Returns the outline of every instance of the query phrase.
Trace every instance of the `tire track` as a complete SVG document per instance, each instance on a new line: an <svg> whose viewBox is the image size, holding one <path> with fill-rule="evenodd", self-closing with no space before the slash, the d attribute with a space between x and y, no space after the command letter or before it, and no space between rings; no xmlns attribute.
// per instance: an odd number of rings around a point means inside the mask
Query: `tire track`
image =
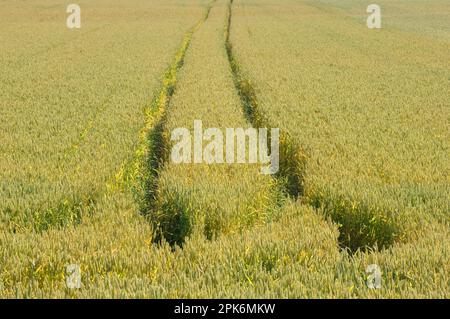
<svg viewBox="0 0 450 319"><path fill-rule="evenodd" d="M388 220L376 220L377 214L365 205L355 204L348 200L332 198L322 194L304 194L304 179L308 157L306 153L287 132L280 132L280 168L277 178L281 180L288 194L292 197L299 197L301 201L313 207L319 213L330 217L339 227L339 244L344 249L348 249L352 252L375 248L387 248L393 244L398 235L397 230ZM254 86L243 72L234 55L230 35L233 0L230 0L228 8L229 13L225 36L225 44L231 69L233 74L236 88L241 98L242 106L248 120L255 127L271 127L270 121L260 109L258 100Z"/></svg>
<svg viewBox="0 0 450 319"><path fill-rule="evenodd" d="M186 52L190 45L193 35L203 24L208 19L211 8L215 0L208 5L204 17L185 35L172 63L168 68L163 77L162 81L162 85L149 107L144 110L145 121L146 123L140 133L140 141L138 146L132 159L123 163L114 178L112 182L107 185L108 192L112 192L118 189L131 189L140 207L140 211L144 214L153 208L155 204L155 197L158 187L158 180L159 172L167 158L168 146L167 138L164 133L165 122L166 118L166 111L170 103L171 98L174 93L177 82L177 74L183 65Z"/></svg>
<svg viewBox="0 0 450 319"><path fill-rule="evenodd" d="M186 57L185 66L180 75L179 84L167 112L162 121L163 127L150 135L150 148L154 149L147 161L149 169L144 172L150 175L153 169L155 173L145 179L148 185L143 185L145 202L142 211L154 229L153 243L166 242L173 247L184 247L187 238L197 236L209 240L240 232L250 227L258 227L278 218L280 200L285 198L280 192L276 192L277 182L271 177L261 173L259 163L242 165L233 161L226 162L216 156L214 160L207 160L202 153L201 158L187 160L182 163L166 160L169 149L175 143L167 138L178 128L195 129L195 121L201 121L203 127L223 129L228 128L250 128L249 123L242 114L240 107L240 99L234 87L233 78L229 70L229 63L225 51L223 34L227 18L227 0L216 1L209 18L194 37ZM213 152L220 157L221 150L217 149Z"/></svg>
<svg viewBox="0 0 450 319"><path fill-rule="evenodd" d="M241 100L244 113L248 121L256 128L266 127L269 131L272 126L266 116L261 112L255 90L251 82L246 78L241 69L233 54L232 48L232 44L230 40L230 33L231 25L233 0L230 0L228 8L229 12L225 32L225 45L228 58L233 75L235 86ZM282 180L288 194L295 198L303 195L303 179L307 157L305 152L301 148L287 132L280 132L280 170L276 175L278 179ZM269 145L271 144L269 136Z"/></svg>

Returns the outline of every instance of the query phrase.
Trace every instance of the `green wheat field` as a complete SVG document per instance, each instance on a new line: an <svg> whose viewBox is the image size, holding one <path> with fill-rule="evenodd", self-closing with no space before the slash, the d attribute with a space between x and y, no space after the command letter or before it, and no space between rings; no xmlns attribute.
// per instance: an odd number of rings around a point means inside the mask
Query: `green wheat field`
<svg viewBox="0 0 450 319"><path fill-rule="evenodd" d="M67 28L68 2L60 0L2 1L0 10L0 298L450 298L450 2L446 0L373 0L381 7L382 28L369 29L367 23L369 1L356 0L77 0L81 13L81 28ZM264 175L257 164L174 164L170 159L172 130L181 127L192 129L194 120L201 119L205 128L280 128L280 169L276 175ZM381 285L371 288L369 265L376 265L381 273ZM67 283L73 274L69 265L79 266L80 285L74 288Z"/></svg>

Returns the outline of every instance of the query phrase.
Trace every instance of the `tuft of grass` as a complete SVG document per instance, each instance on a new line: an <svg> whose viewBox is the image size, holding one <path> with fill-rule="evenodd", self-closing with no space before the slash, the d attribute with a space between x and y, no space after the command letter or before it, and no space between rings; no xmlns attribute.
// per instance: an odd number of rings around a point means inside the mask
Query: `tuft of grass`
<svg viewBox="0 0 450 319"><path fill-rule="evenodd" d="M94 193L83 199L79 198L62 200L56 207L49 207L41 209L35 209L32 211L15 211L11 209L5 209L4 223L9 231L14 233L30 231L42 232L47 230L52 227L61 228L67 227L69 225L77 225L81 223L83 217L93 214L95 210L97 196Z"/></svg>

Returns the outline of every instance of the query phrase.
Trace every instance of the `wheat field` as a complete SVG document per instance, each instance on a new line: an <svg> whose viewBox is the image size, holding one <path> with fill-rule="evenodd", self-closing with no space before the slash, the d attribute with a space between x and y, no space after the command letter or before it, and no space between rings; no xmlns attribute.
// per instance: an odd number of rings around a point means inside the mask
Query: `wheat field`
<svg viewBox="0 0 450 319"><path fill-rule="evenodd" d="M382 29L367 28L367 2L357 0L129 0L80 0L81 28L67 28L67 3L61 0L37 0L22 2L8 0L0 2L0 261L0 298L450 298L450 4L443 0L377 0L382 12ZM176 144L172 135L179 127L194 132L196 120L201 120L204 128L245 128L279 128L279 170L274 174L261 174L261 164L248 162L242 163L175 163L171 154ZM381 272L381 287L370 287L368 265L376 265ZM69 264L79 267L80 285L74 289L68 284ZM214 157L223 157L225 152L215 150Z"/></svg>

